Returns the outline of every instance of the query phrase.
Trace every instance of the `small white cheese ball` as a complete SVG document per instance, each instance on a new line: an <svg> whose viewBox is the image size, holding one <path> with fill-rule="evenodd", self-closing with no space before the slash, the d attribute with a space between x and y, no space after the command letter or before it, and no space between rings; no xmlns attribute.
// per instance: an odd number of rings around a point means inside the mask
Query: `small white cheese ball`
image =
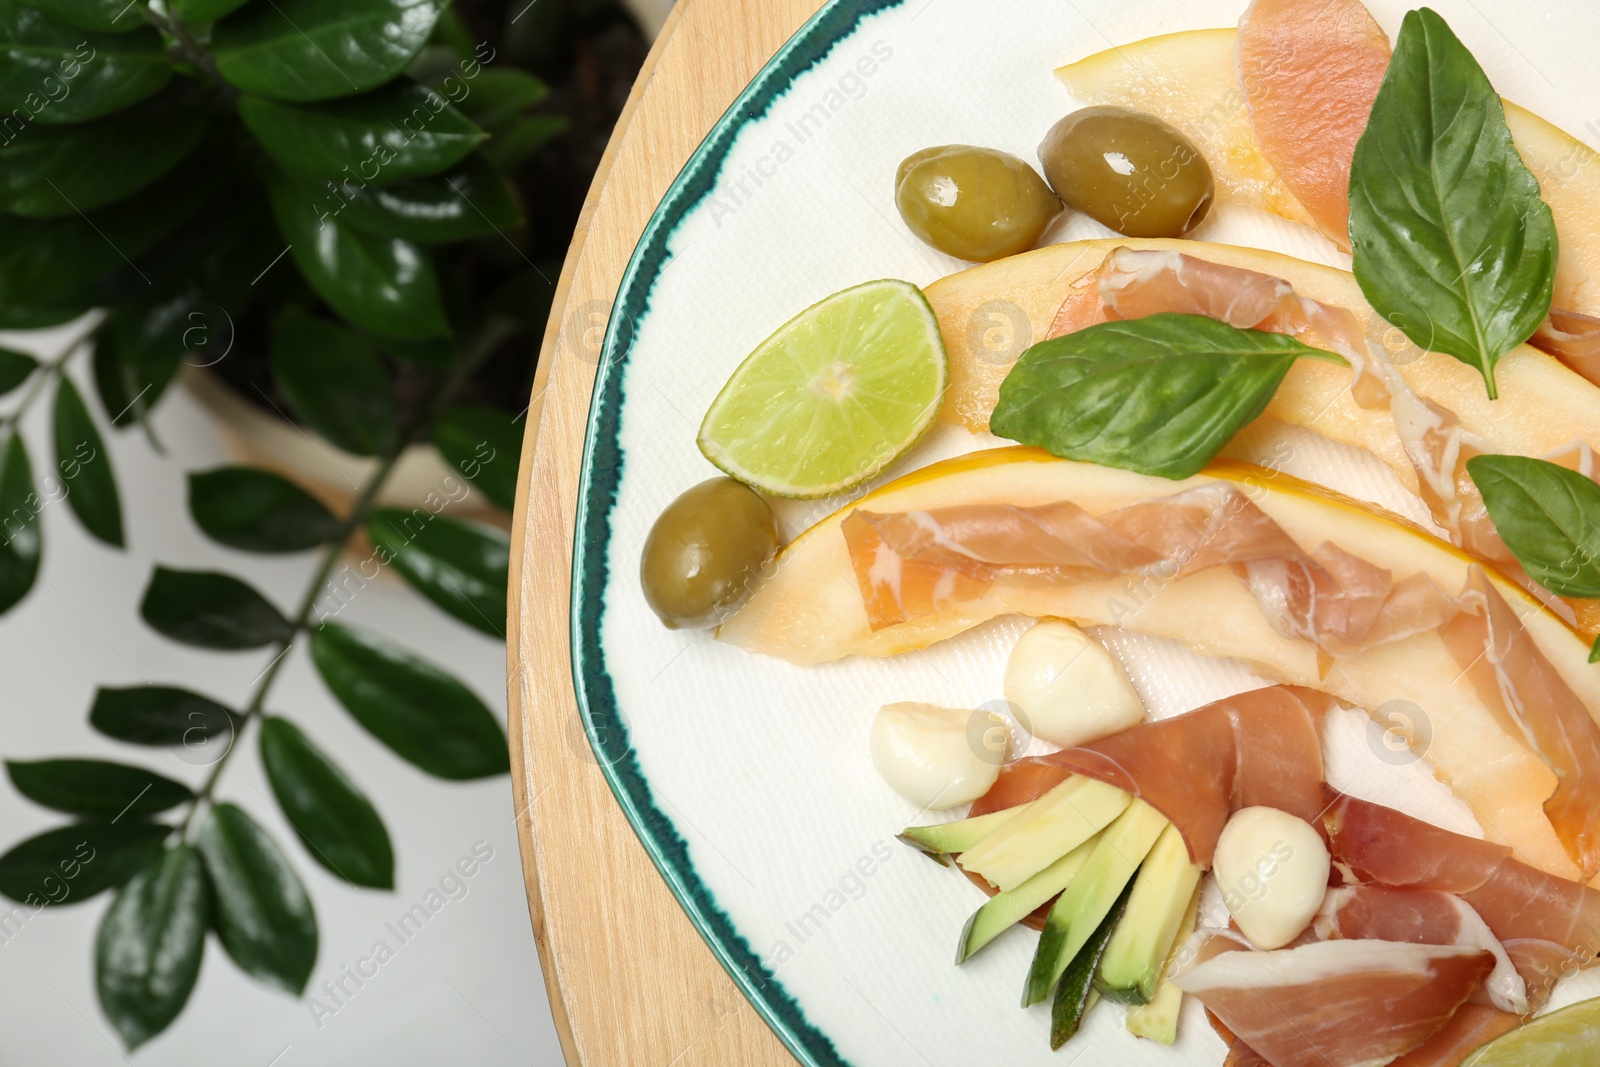
<svg viewBox="0 0 1600 1067"><path fill-rule="evenodd" d="M1283 811L1268 807L1248 807L1234 813L1221 833L1212 864L1224 902L1238 927L1257 949L1270 950L1288 945L1305 930L1321 908L1328 886L1331 859L1322 838L1309 823Z"/></svg>
<svg viewBox="0 0 1600 1067"><path fill-rule="evenodd" d="M1005 719L988 713L910 702L883 705L872 723L870 746L874 765L887 784L904 798L926 810L938 810L968 803L986 793L996 781L1006 752L993 748L996 737L1006 739Z"/></svg>
<svg viewBox="0 0 1600 1067"><path fill-rule="evenodd" d="M1145 716L1144 706L1118 661L1101 645L1078 628L1061 620L1042 621L1024 633L1010 653L1004 676L1004 697L1027 716L1026 724L1034 735L1061 747L1072 747L1105 737L1138 724Z"/></svg>

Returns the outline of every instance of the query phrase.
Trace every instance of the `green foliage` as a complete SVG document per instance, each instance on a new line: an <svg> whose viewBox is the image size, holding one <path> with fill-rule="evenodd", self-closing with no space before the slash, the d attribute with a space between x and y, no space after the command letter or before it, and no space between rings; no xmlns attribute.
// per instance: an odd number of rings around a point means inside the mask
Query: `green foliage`
<svg viewBox="0 0 1600 1067"><path fill-rule="evenodd" d="M341 529L338 521L322 503L293 482L273 472L246 467L224 467L189 475L189 509L198 527L213 540L233 548L256 553L290 553L309 550L334 539Z"/></svg>
<svg viewBox="0 0 1600 1067"><path fill-rule="evenodd" d="M227 954L248 974L297 995L302 991L314 965L318 941L317 925L309 899L300 880L270 836L241 809L230 803L215 804L201 824L196 841L215 896L214 927Z"/></svg>
<svg viewBox="0 0 1600 1067"><path fill-rule="evenodd" d="M102 688L97 691L90 713L91 726L107 737L130 743L151 746L185 746L193 750L217 740L230 743L235 727L235 715L217 702L188 690L169 686L146 685L127 688Z"/></svg>
<svg viewBox="0 0 1600 1067"><path fill-rule="evenodd" d="M31 762L7 761L6 768L17 791L36 803L56 810L83 816L114 818L126 817L141 818L160 813L192 799L193 794L188 787L143 768L105 761L86 759L53 759Z"/></svg>
<svg viewBox="0 0 1600 1067"><path fill-rule="evenodd" d="M508 511L514 507L524 425L502 410L478 406L459 406L445 411L435 423L434 443L449 464L470 480L499 507Z"/></svg>
<svg viewBox="0 0 1600 1067"><path fill-rule="evenodd" d="M1600 598L1600 486L1580 473L1545 460L1509 455L1480 455L1467 460L1467 471L1480 491L1496 531L1529 575L1560 597Z"/></svg>
<svg viewBox="0 0 1600 1067"><path fill-rule="evenodd" d="M274 794L285 815L315 860L334 874L354 885L386 889L393 888L393 851L387 831L376 809L341 769L294 724L282 718L270 717L263 720L260 745L262 761Z"/></svg>
<svg viewBox="0 0 1600 1067"><path fill-rule="evenodd" d="M369 522L369 535L381 554L414 588L461 621L494 637L505 637L506 601L510 547L509 535L497 529L430 515L424 508L408 512L396 509L375 510Z"/></svg>
<svg viewBox="0 0 1600 1067"><path fill-rule="evenodd" d="M13 0L0 0L0 113L8 114L18 107L36 115L35 121L47 126L83 122L131 107L167 86L174 72L157 31L130 17L130 33L116 35L88 33L48 18L38 9Z"/></svg>
<svg viewBox="0 0 1600 1067"><path fill-rule="evenodd" d="M49 830L21 842L0 857L0 894L20 903L59 905L78 903L126 881L156 857L171 829L162 825L130 819L108 821L96 820L79 822Z"/></svg>
<svg viewBox="0 0 1600 1067"><path fill-rule="evenodd" d="M57 467L67 484L67 501L87 530L99 540L116 547L124 546L121 502L105 444L78 391L69 378L62 378L58 384L54 414L54 439Z"/></svg>
<svg viewBox="0 0 1600 1067"><path fill-rule="evenodd" d="M96 942L97 991L102 1008L131 1049L163 1030L181 1011L197 981L210 915L210 891L199 852L182 844L139 872L121 889L102 920Z"/></svg>
<svg viewBox="0 0 1600 1067"><path fill-rule="evenodd" d="M258 648L277 643L287 643L293 635L291 624L265 597L241 580L219 572L182 571L158 566L153 573L140 606L141 618L155 630L173 640L198 647L222 650L240 650Z"/></svg>
<svg viewBox="0 0 1600 1067"><path fill-rule="evenodd" d="M12 432L0 458L0 611L9 610L29 592L36 579L40 561L41 545L39 522L40 500L34 488L27 450L21 435Z"/></svg>

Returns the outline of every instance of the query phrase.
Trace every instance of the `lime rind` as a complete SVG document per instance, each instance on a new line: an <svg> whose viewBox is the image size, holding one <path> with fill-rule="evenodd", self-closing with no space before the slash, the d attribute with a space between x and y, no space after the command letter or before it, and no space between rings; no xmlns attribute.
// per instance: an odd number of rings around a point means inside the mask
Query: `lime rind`
<svg viewBox="0 0 1600 1067"><path fill-rule="evenodd" d="M816 499L844 492L874 477L912 447L934 423L949 376L944 343L933 310L918 287L900 280L878 280L834 293L788 321L740 364L708 410L696 442L707 459L730 476L772 496Z"/></svg>
<svg viewBox="0 0 1600 1067"><path fill-rule="evenodd" d="M1577 1067L1600 1062L1600 997L1583 1001L1539 1018L1500 1037L1470 1054L1462 1067Z"/></svg>

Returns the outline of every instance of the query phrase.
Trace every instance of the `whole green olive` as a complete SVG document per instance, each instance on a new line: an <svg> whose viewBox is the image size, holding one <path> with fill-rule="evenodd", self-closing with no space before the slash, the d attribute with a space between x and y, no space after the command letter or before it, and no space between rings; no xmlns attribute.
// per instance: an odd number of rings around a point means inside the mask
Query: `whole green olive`
<svg viewBox="0 0 1600 1067"><path fill-rule="evenodd" d="M658 517L647 536L641 559L641 582L646 601L669 629L711 627L729 617L755 588L761 565L773 556L778 544L776 524L769 504L750 487L721 476L701 483L681 494Z"/></svg>
<svg viewBox="0 0 1600 1067"><path fill-rule="evenodd" d="M895 199L899 212L912 232L936 249L964 260L987 262L1031 249L1063 206L1036 171L1020 158L997 150L953 144L925 149L905 159L897 170Z"/></svg>
<svg viewBox="0 0 1600 1067"><path fill-rule="evenodd" d="M1205 219L1214 197L1213 177L1205 158L1185 135L1159 118L1119 106L1097 106L1076 111L1056 123L1041 143L1039 154L1045 176L1064 203L1122 234L1134 237L1180 237Z"/></svg>

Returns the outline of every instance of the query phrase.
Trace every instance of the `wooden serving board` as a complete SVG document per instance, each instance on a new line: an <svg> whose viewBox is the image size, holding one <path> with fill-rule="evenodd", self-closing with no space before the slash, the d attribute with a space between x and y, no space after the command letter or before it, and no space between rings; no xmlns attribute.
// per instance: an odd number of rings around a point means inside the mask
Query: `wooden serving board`
<svg viewBox="0 0 1600 1067"><path fill-rule="evenodd" d="M647 222L678 172L718 118L779 47L822 5L822 0L679 0L639 76L592 185L562 272L528 411L512 543L508 632L509 727L516 816L532 922L556 1026L569 1065L643 1067L792 1064L793 1059L722 970L659 876L615 800L588 746L575 701L569 654L570 573L581 454L603 333L624 269Z"/></svg>

